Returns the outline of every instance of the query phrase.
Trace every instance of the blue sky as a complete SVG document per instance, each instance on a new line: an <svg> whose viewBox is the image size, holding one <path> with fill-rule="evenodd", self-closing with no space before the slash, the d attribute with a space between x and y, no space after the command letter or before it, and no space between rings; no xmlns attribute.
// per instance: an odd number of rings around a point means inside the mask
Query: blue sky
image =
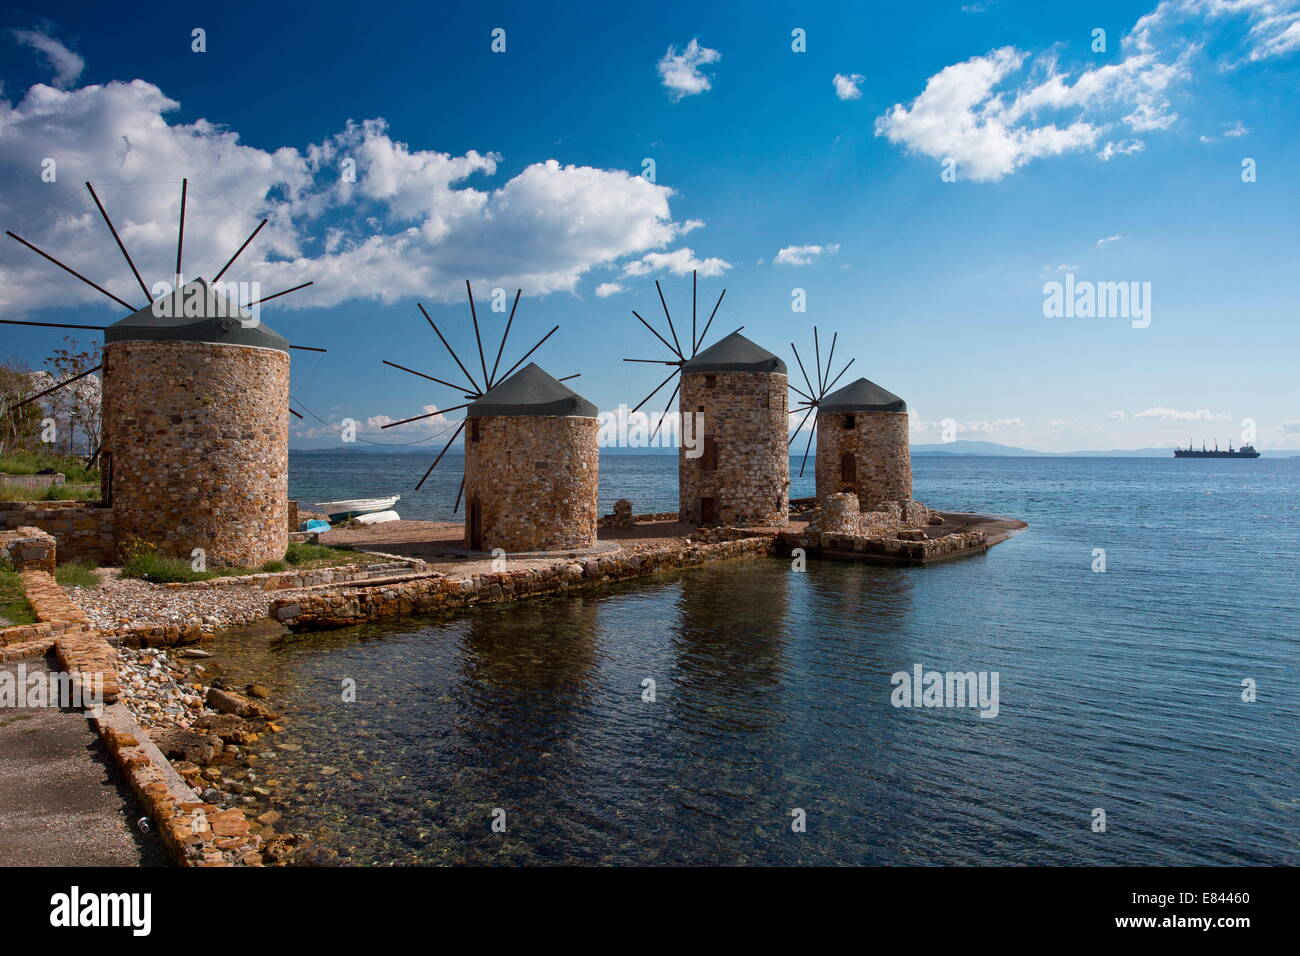
<svg viewBox="0 0 1300 956"><path fill-rule="evenodd" d="M210 276L264 215L273 219L228 278L261 281L265 294L312 278L317 285L265 307L263 320L296 342L330 348L328 355L294 354L294 396L324 419L365 421L372 440L407 442L443 429L436 420L376 434L377 423L460 402L453 393L380 364L386 358L446 378L455 369L414 306L421 300L465 358L473 343L462 280L474 278L487 342L497 342L505 316L490 311L491 288L525 288L506 362L557 322L562 328L534 357L604 409L638 401L663 374L619 359L665 355L630 310L663 324L653 279L662 281L675 317L689 319L690 265L699 266L701 307L729 289L710 338L737 327L794 365L788 342L811 348L811 326L841 335L837 355L857 358L845 382L861 374L904 397L914 413L914 442L939 441L942 420L956 422L956 436L1051 450L1121 448L1240 438L1242 418L1255 419L1260 448L1300 448L1300 404L1296 399L1296 251L1300 19L1296 2L1204 0L1066 5L1000 2L911 5L665 4L607 10L579 4L415 5L400 11L349 3L314 3L309 18L239 3L186 10L143 4L128 19L99 5L9 6L0 23L0 220L130 300L141 295L80 183L92 179L149 281L171 277L179 178L191 178L185 271ZM6 316L108 324L123 311L10 241L0 251L0 289ZM1138 329L1126 318L1046 318L1043 286L1070 273L1079 281L1151 283L1150 325ZM52 330L4 328L0 354L38 363L60 339ZM333 434L310 420L294 426L296 447L334 444ZM793 289L805 290L807 312L791 312ZM493 53L491 30L505 29L506 52ZM206 30L206 52L192 52L193 28ZM346 159L356 162L357 183L339 181ZM57 181L41 182L45 158L56 160ZM791 50L793 29L806 32L806 53ZM1106 30L1106 51L1093 52L1094 29ZM1256 181L1242 182L1244 159L1254 160Z"/></svg>

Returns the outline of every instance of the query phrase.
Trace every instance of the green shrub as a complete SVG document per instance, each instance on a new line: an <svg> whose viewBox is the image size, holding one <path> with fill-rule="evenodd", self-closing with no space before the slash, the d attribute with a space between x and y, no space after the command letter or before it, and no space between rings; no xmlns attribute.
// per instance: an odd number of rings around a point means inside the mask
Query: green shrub
<svg viewBox="0 0 1300 956"><path fill-rule="evenodd" d="M97 588L101 582L95 572L96 565L87 559L77 559L56 567L55 576L56 580L61 586L68 587Z"/></svg>
<svg viewBox="0 0 1300 956"><path fill-rule="evenodd" d="M60 500L97 500L102 495L98 486L84 486L68 484L61 485L51 485L42 496L43 500L55 501Z"/></svg>
<svg viewBox="0 0 1300 956"><path fill-rule="evenodd" d="M187 560L159 554L153 551L137 550L124 564L122 573L123 577L139 579L152 583L164 583L206 580L218 576L216 571L194 571Z"/></svg>
<svg viewBox="0 0 1300 956"><path fill-rule="evenodd" d="M259 571L265 573L281 572L286 570L287 566L285 562L280 560L269 560L259 567Z"/></svg>

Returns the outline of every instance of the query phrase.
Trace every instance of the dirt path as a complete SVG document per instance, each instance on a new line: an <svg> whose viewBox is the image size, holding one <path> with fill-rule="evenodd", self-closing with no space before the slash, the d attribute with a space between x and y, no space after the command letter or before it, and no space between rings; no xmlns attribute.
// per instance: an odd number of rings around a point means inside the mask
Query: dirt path
<svg viewBox="0 0 1300 956"><path fill-rule="evenodd" d="M79 709L0 707L0 866L119 866L164 865L169 861L154 836L142 834L135 823L143 813L102 749L99 739ZM39 658L1 664L0 669L16 676L22 663L27 675L49 672L49 663Z"/></svg>

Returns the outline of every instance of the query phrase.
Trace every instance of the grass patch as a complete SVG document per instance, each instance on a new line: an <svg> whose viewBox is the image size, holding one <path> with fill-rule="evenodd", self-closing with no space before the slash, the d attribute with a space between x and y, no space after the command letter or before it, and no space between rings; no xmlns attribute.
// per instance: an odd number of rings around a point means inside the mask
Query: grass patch
<svg viewBox="0 0 1300 956"><path fill-rule="evenodd" d="M377 559L348 548L301 542L291 542L286 552L285 561L297 568L310 568L372 562Z"/></svg>
<svg viewBox="0 0 1300 956"><path fill-rule="evenodd" d="M152 552L136 553L123 566L122 576L159 584L166 583L206 580L219 576L217 570L194 571L189 561Z"/></svg>
<svg viewBox="0 0 1300 956"><path fill-rule="evenodd" d="M71 483L96 484L101 480L99 471L86 468L81 457L53 454L45 451L27 450L14 450L0 456L0 473L15 475L34 475L46 469L52 469L65 475L67 481Z"/></svg>
<svg viewBox="0 0 1300 956"><path fill-rule="evenodd" d="M269 560L261 565L257 570L262 573L273 573L285 571L288 568L285 562L281 560Z"/></svg>
<svg viewBox="0 0 1300 956"><path fill-rule="evenodd" d="M20 575L6 566L0 567L0 616L14 625L35 624L36 619L31 607L26 598Z"/></svg>
<svg viewBox="0 0 1300 956"><path fill-rule="evenodd" d="M57 566L55 572L56 581L63 587L97 588L101 582L95 572L96 564L85 559L78 559Z"/></svg>

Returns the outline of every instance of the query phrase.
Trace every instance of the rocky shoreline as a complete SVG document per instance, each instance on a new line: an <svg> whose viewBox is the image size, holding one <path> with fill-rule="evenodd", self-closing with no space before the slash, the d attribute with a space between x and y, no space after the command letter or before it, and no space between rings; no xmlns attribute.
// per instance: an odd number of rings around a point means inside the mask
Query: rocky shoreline
<svg viewBox="0 0 1300 956"><path fill-rule="evenodd" d="M269 695L264 687L250 683L240 692L228 687L210 653L200 648L163 649L118 647L121 701L201 802L228 812L236 809L245 815L263 865L329 865L338 861L334 851L314 846L309 837L284 831L281 813L273 806L272 796L280 783L275 776L275 760L281 747L273 737L284 730L280 717L264 702ZM242 857L224 861L232 865L250 862Z"/></svg>
<svg viewBox="0 0 1300 956"><path fill-rule="evenodd" d="M206 589L187 588L175 589L123 577L117 568L101 568L96 571L101 583L95 588L66 587L70 599L84 612L91 626L98 630L111 631L127 627L176 626L181 628L196 627L209 631L255 623L267 618L268 594L262 588L251 586L234 586Z"/></svg>

